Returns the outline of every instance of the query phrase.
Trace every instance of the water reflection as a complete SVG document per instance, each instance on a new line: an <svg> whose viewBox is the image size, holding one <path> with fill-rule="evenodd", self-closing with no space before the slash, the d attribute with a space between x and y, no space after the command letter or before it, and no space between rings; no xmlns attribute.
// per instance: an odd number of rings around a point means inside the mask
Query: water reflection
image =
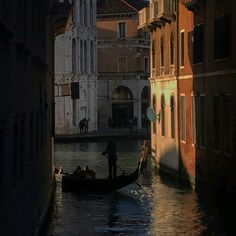
<svg viewBox="0 0 236 236"><path fill-rule="evenodd" d="M152 236L173 235L223 235L223 227L214 204L210 196L201 196L206 204L202 204L202 199L196 194L180 185L176 179L171 179L164 176L153 174L150 165L145 174L140 176L139 181L140 186L133 184L112 194L100 195L85 195L74 194L62 191L59 178L56 196L55 212L54 218L49 228L47 235L61 236L76 235L88 236L120 235L148 235ZM108 172L107 161L101 154L106 147L106 143L82 143L80 144L60 144L56 146L56 165L62 164L63 168L69 172L75 169L77 165L83 166L88 165L97 172L96 177L107 177ZM136 141L134 142L117 142L118 164L127 172L131 172L136 168L142 143Z"/></svg>

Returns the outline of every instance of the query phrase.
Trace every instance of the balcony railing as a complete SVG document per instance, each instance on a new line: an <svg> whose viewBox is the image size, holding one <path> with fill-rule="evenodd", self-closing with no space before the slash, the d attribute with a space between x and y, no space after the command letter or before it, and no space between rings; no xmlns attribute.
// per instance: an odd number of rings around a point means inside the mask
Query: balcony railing
<svg viewBox="0 0 236 236"><path fill-rule="evenodd" d="M157 1L154 1L150 3L150 7L149 8L150 12L149 23L150 24L154 26L157 26L162 24L161 20L158 17L159 9L159 5Z"/></svg>
<svg viewBox="0 0 236 236"><path fill-rule="evenodd" d="M175 9L176 9L175 5L175 1L161 0L159 1L158 2L158 16L161 20L166 21L170 21L174 20L175 14Z"/></svg>
<svg viewBox="0 0 236 236"><path fill-rule="evenodd" d="M199 9L203 3L203 0L182 0L182 2L186 7L188 10L193 11Z"/></svg>
<svg viewBox="0 0 236 236"><path fill-rule="evenodd" d="M163 23L172 21L175 17L175 10L176 6L175 5L175 1L161 0L152 0L150 3L149 7L147 7L139 11L139 29L141 28L148 27L152 29L152 28L159 27L163 25Z"/></svg>

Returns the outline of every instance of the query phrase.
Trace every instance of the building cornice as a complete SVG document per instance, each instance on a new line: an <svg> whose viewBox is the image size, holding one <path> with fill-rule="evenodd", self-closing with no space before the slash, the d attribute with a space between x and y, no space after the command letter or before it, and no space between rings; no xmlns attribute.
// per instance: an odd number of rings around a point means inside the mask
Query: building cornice
<svg viewBox="0 0 236 236"><path fill-rule="evenodd" d="M97 19L110 18L125 17L130 17L137 16L137 12L131 12L127 13L128 12L124 13L113 13L99 14L97 15Z"/></svg>
<svg viewBox="0 0 236 236"><path fill-rule="evenodd" d="M232 75L236 74L236 70L234 69L230 70L226 70L210 72L200 73L196 74L180 75L179 78L181 80L193 79L194 77L194 79L207 77L221 76L228 75Z"/></svg>

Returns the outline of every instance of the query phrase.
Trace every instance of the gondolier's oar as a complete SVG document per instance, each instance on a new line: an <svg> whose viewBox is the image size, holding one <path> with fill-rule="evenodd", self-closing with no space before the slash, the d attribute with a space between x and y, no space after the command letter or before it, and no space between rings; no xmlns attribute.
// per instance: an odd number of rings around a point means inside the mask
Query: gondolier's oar
<svg viewBox="0 0 236 236"><path fill-rule="evenodd" d="M118 165L115 165L124 173L122 174L126 174L124 170ZM136 182L134 183L139 187L141 187L141 185ZM102 156L106 157L107 159L109 158L105 155Z"/></svg>

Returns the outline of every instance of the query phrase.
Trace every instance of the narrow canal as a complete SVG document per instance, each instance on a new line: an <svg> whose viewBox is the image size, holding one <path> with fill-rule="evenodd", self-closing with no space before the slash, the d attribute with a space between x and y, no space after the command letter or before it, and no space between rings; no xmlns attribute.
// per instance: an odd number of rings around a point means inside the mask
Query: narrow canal
<svg viewBox="0 0 236 236"><path fill-rule="evenodd" d="M129 186L112 194L84 195L63 192L60 183L60 179L57 179L58 183L55 202L53 217L46 236L81 236L132 235L144 235L157 236L168 235L226 235L224 231L224 226L219 215L219 213L210 196L204 196L204 201L194 192L180 185L173 179L162 177L154 173L149 166L145 172L140 177L138 181L141 187L136 184L132 184ZM56 158L55 162L56 166L62 165L65 171L72 172L77 165L87 166L96 171L97 178L107 177L108 172L107 161L101 154L106 147L106 143L100 142L95 143L82 143L56 144L55 154ZM136 167L138 162L142 143L141 141L117 141L118 165L128 173L133 171Z"/></svg>

